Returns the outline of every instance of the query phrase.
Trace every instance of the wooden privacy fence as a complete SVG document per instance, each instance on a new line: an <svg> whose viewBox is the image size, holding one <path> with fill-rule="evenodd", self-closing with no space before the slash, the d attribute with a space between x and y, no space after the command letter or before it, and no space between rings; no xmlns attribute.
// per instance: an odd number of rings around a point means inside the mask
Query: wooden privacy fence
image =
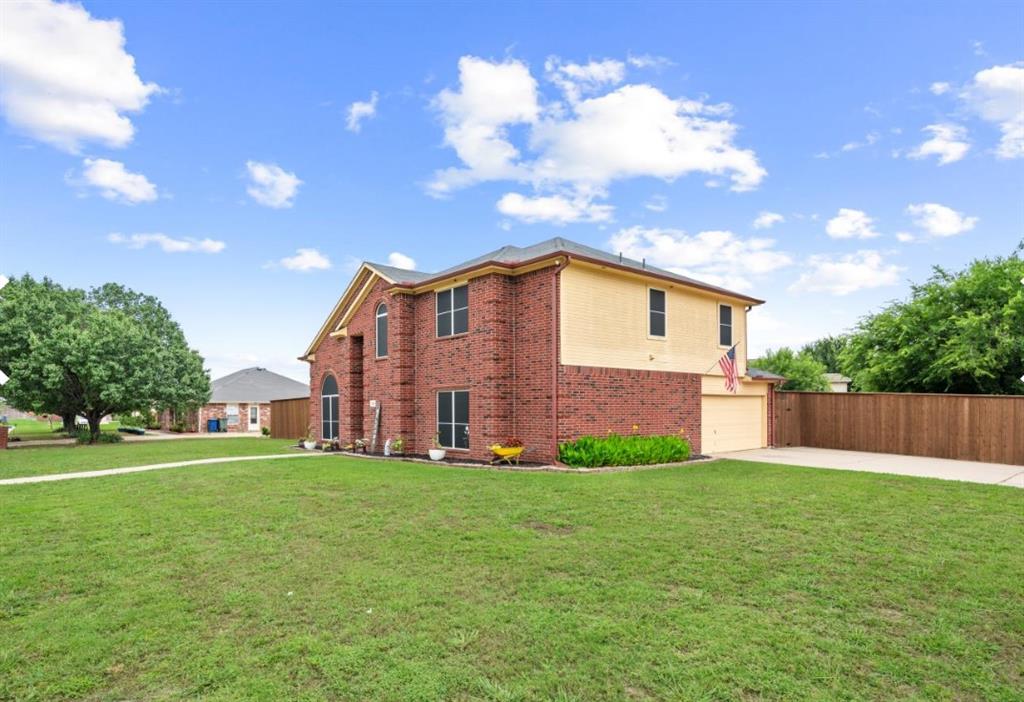
<svg viewBox="0 0 1024 702"><path fill-rule="evenodd" d="M298 439L306 434L309 424L309 397L288 399L271 401L271 414L270 429L272 438Z"/></svg>
<svg viewBox="0 0 1024 702"><path fill-rule="evenodd" d="M776 446L802 446L888 453L1024 465L1024 396L952 395L931 394L778 392L775 397L776 425Z"/></svg>

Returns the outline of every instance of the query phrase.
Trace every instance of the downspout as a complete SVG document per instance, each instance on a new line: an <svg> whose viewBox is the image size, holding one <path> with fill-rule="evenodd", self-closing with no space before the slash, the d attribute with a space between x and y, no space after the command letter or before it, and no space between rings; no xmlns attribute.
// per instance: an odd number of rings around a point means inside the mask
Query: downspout
<svg viewBox="0 0 1024 702"><path fill-rule="evenodd" d="M552 449L555 463L557 462L558 454L558 428L559 424L558 405L558 393L559 341L560 331L559 320L560 316L559 291L560 272L570 263L567 255L564 260L560 260L556 265L553 272L552 289L552 349L553 353L552 374Z"/></svg>

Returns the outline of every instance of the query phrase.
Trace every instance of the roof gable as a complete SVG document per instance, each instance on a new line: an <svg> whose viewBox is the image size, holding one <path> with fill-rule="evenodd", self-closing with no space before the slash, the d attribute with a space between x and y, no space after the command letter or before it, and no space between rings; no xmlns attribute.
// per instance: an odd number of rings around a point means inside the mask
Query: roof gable
<svg viewBox="0 0 1024 702"><path fill-rule="evenodd" d="M240 370L212 381L210 402L268 402L275 400L309 396L309 386L282 375L257 367L253 367Z"/></svg>

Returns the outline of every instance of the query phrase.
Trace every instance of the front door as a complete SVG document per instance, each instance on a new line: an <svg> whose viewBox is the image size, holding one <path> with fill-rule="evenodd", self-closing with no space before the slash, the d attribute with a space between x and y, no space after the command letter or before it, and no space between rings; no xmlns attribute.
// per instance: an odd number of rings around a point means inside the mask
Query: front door
<svg viewBox="0 0 1024 702"><path fill-rule="evenodd" d="M260 431L260 420L259 405L255 404L250 404L248 408L249 415L248 430L251 431Z"/></svg>

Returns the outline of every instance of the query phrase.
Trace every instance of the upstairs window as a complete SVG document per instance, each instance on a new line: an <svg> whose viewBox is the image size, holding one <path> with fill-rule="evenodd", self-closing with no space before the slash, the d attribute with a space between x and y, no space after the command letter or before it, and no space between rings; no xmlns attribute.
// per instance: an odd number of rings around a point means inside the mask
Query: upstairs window
<svg viewBox="0 0 1024 702"><path fill-rule="evenodd" d="M731 347L733 344L733 309L730 305L719 304L719 345L725 347Z"/></svg>
<svg viewBox="0 0 1024 702"><path fill-rule="evenodd" d="M662 290L651 288L648 290L649 296L649 326L648 335L654 337L666 337L666 293Z"/></svg>
<svg viewBox="0 0 1024 702"><path fill-rule="evenodd" d="M436 293L436 315L437 337L443 337L464 333L468 332L468 284Z"/></svg>
<svg viewBox="0 0 1024 702"><path fill-rule="evenodd" d="M376 310L376 358L383 358L388 356L388 309L386 303L380 303Z"/></svg>

